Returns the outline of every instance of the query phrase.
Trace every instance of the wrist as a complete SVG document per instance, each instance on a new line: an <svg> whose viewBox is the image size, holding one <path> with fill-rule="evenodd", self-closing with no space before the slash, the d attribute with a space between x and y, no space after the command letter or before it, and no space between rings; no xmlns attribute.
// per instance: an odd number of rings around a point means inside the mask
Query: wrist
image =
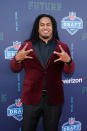
<svg viewBox="0 0 87 131"><path fill-rule="evenodd" d="M72 57L68 62L64 62L67 64L71 64L72 60Z"/></svg>
<svg viewBox="0 0 87 131"><path fill-rule="evenodd" d="M22 61L18 59L17 60L17 56L14 56L15 61L19 63Z"/></svg>

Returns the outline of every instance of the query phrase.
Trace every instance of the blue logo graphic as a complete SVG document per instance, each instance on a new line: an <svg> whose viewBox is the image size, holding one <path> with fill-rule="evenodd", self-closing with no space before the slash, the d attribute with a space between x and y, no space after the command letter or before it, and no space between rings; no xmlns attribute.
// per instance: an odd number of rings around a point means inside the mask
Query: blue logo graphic
<svg viewBox="0 0 87 131"><path fill-rule="evenodd" d="M13 42L13 46L9 46L9 47L5 49L5 59L7 59L11 60L16 54L21 45L21 42L15 41L17 42Z"/></svg>
<svg viewBox="0 0 87 131"><path fill-rule="evenodd" d="M72 12L69 12L69 16L63 18L61 22L61 27L62 29L66 29L67 30L69 34L74 35L79 29L83 29L83 22L81 18L77 17L76 18L76 13Z"/></svg>
<svg viewBox="0 0 87 131"><path fill-rule="evenodd" d="M20 121L24 118L22 117L23 111L23 109L22 104L20 99L16 99L15 102L15 104L10 105L7 109L7 116L11 116L17 120Z"/></svg>
<svg viewBox="0 0 87 131"><path fill-rule="evenodd" d="M69 121L64 124L63 123L62 130L63 131L81 131L81 122L77 121L75 121L75 118L71 118L73 117L69 118Z"/></svg>

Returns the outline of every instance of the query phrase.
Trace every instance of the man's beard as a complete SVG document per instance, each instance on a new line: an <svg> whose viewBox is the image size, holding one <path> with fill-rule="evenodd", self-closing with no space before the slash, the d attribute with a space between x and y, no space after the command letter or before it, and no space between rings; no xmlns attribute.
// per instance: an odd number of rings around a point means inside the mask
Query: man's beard
<svg viewBox="0 0 87 131"><path fill-rule="evenodd" d="M48 36L42 36L42 38L47 39L50 37Z"/></svg>

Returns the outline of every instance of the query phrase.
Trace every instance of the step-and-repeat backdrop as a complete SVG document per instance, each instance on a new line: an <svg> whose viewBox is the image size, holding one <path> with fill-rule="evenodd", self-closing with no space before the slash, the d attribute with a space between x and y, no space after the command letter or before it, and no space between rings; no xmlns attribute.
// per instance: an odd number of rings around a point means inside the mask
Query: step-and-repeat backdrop
<svg viewBox="0 0 87 131"><path fill-rule="evenodd" d="M10 61L17 52L20 46L23 42L25 40L28 38L32 29L33 23L38 14L46 13L51 15L55 18L57 22L59 35L62 42L67 43L70 49L72 58L74 59L75 63L76 66L75 71L72 75L67 75L63 74L64 90L65 98L65 102L63 110L63 114L62 114L59 127L59 131L87 131L87 14L87 2L78 0L74 1L66 0L68 1L60 0L14 0L16 1L9 0L3 1L5 0L1 1L0 2L0 131L21 131L22 117L23 110L22 109L22 104L20 100L22 88L22 86L24 78L24 70L18 73L13 73L10 68ZM41 118L38 125L37 131L42 131L43 129L42 118Z"/></svg>

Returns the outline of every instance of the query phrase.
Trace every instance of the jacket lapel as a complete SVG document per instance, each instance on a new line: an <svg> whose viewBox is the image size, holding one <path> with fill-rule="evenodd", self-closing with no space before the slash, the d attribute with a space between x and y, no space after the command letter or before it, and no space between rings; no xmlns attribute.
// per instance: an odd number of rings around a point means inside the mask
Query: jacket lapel
<svg viewBox="0 0 87 131"><path fill-rule="evenodd" d="M55 58L56 60L56 56L53 52L48 60L46 67L47 67L54 63ZM58 43L54 51L59 51Z"/></svg>
<svg viewBox="0 0 87 131"><path fill-rule="evenodd" d="M35 54L37 58L40 62L43 67L45 68L45 65L40 54L40 51L37 45L38 44L33 44L32 42L32 45L34 49Z"/></svg>

